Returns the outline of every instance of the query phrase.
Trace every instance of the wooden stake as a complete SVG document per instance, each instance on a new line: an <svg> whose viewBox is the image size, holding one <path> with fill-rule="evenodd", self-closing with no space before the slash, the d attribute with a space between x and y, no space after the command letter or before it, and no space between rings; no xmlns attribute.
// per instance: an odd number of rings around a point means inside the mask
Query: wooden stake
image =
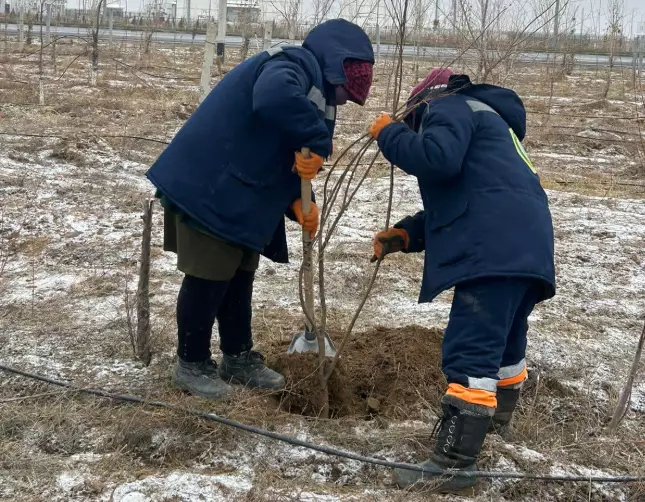
<svg viewBox="0 0 645 502"><path fill-rule="evenodd" d="M645 325L644 327L639 340L632 364L631 369L626 382L622 390L613 416L607 428L610 431L614 431L618 426L624 417L628 410L630 400L634 381L639 365L645 343Z"/></svg>
<svg viewBox="0 0 645 502"><path fill-rule="evenodd" d="M143 203L143 228L141 248L141 259L137 292L137 329L136 344L137 358L143 362L147 367L150 363L152 354L151 351L150 338L151 330L150 326L149 295L150 259L153 206L154 200L148 200Z"/></svg>

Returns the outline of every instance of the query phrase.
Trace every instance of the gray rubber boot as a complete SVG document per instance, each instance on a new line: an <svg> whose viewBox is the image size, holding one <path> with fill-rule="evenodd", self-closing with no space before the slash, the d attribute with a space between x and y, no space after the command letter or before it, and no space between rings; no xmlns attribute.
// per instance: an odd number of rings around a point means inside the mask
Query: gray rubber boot
<svg viewBox="0 0 645 502"><path fill-rule="evenodd" d="M248 388L278 390L283 389L285 385L285 378L280 374L266 367L264 356L255 351L245 351L238 355L230 355L224 354L219 369L219 374L223 380L244 385Z"/></svg>
<svg viewBox="0 0 645 502"><path fill-rule="evenodd" d="M210 359L198 362L187 362L178 357L178 361L174 369L172 376L172 383L175 387L201 397L216 400L223 399L230 395L233 389L219 377L216 363Z"/></svg>
<svg viewBox="0 0 645 502"><path fill-rule="evenodd" d="M498 434L506 441L513 441L512 417L520 397L521 385L515 388L509 387L498 387L497 392L497 407L489 428L489 432Z"/></svg>
<svg viewBox="0 0 645 502"><path fill-rule="evenodd" d="M452 476L440 474L441 470L452 469L466 472L476 470L476 462L484 442L491 418L486 410L482 410L482 415L473 409L461 409L446 403L442 404L444 414L439 426L435 448L432 457L418 465L431 472L422 472L403 469L395 469L395 481L400 488L406 488L412 486L429 489L437 493L452 493L457 494L473 488L477 485L479 479L469 476Z"/></svg>

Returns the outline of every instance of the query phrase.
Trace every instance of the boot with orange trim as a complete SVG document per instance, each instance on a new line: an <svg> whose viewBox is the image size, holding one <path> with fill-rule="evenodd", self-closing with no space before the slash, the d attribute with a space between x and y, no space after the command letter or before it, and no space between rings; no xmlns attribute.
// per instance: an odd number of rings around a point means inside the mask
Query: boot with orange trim
<svg viewBox="0 0 645 502"><path fill-rule="evenodd" d="M443 416L435 427L438 428L437 438L432 457L419 465L428 471L421 472L404 469L395 469L395 478L397 485L401 488L406 488L414 485L426 489L430 489L434 492L461 494L468 490L472 490L478 482L478 478L466 475L460 476L443 475L442 471L449 469L467 472L476 470L476 462L482 448L491 420L491 416L494 411L494 407L470 403L451 396L450 391L442 400ZM493 401L495 393L491 392Z"/></svg>
<svg viewBox="0 0 645 502"><path fill-rule="evenodd" d="M521 394L521 385L517 387L512 386L508 387L498 387L497 394L497 407L489 428L489 433L495 433L502 437L505 441L513 441L512 418Z"/></svg>
<svg viewBox="0 0 645 502"><path fill-rule="evenodd" d="M528 375L525 361L523 358L519 363L512 365L500 368L499 375L500 379L497 385L497 407L489 429L489 433L495 433L502 437L505 441L513 441L513 436L512 421L513 415L520 397L522 386Z"/></svg>

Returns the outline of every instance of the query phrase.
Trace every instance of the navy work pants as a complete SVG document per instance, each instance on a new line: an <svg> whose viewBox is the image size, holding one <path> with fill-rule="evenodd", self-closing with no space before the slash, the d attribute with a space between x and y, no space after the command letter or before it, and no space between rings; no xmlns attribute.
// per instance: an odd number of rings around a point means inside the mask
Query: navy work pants
<svg viewBox="0 0 645 502"><path fill-rule="evenodd" d="M456 286L448 325L444 334L442 350L442 367L449 384L457 384L461 386L495 392L497 384L503 385L504 381L515 382L526 374L525 359L528 325L527 319L541 296L543 286L540 281L526 278L510 278L489 278L466 282Z"/></svg>

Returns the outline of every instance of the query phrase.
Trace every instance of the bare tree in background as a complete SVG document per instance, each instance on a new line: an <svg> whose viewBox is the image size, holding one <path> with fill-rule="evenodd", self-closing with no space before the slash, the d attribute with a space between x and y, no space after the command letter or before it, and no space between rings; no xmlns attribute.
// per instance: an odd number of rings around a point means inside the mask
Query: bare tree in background
<svg viewBox="0 0 645 502"><path fill-rule="evenodd" d="M271 5L278 13L281 21L285 23L287 31L288 37L291 41L296 38L298 26L301 16L302 0L270 0Z"/></svg>
<svg viewBox="0 0 645 502"><path fill-rule="evenodd" d="M431 7L436 0L412 0L411 13L411 17L414 21L413 30L413 35L415 47L415 56L414 60L415 76L415 80L419 81L419 62L421 54L421 42L423 38L426 24L429 19L429 15L433 14Z"/></svg>
<svg viewBox="0 0 645 502"><path fill-rule="evenodd" d="M313 17L313 21L314 27L327 19L334 5L335 0L312 0Z"/></svg>
<svg viewBox="0 0 645 502"><path fill-rule="evenodd" d="M371 0L340 0L339 5L339 11L338 16L349 21L360 25L364 27L367 21L375 10L377 3Z"/></svg>
<svg viewBox="0 0 645 502"><path fill-rule="evenodd" d="M259 27L258 24L258 17L255 10L249 8L241 10L238 18L239 22L239 26L243 41L240 53L240 60L244 61L247 57L250 45L251 38L257 31Z"/></svg>
<svg viewBox="0 0 645 502"><path fill-rule="evenodd" d="M461 14L461 26L454 26L466 45L476 51L478 56L476 68L470 69L478 82L489 82L493 77L493 71L501 69L506 76L510 73L519 54L526 49L527 41L536 33L544 28L553 19L545 16L545 12L552 12L556 1L552 0L541 12L529 14L528 4L514 3L504 7L499 0L456 0ZM504 79L504 74L497 77L498 82Z"/></svg>
<svg viewBox="0 0 645 502"><path fill-rule="evenodd" d="M552 31L552 21L555 17L555 12L556 4L551 1L553 0L530 0L530 4L529 6L533 15L539 24L543 25L542 32L544 35L545 40L544 49L550 48L548 42L550 39Z"/></svg>
<svg viewBox="0 0 645 502"><path fill-rule="evenodd" d="M142 36L143 48L143 53L147 55L150 53L150 48L155 31L157 18L163 10L164 0L151 0L145 4L145 27Z"/></svg>
<svg viewBox="0 0 645 502"><path fill-rule="evenodd" d="M393 88L393 104L392 109L394 114L398 110L402 87L403 73L403 51L408 35L409 0L388 0L385 4L388 13L393 21L394 28L396 33L396 61L393 67L393 75L394 79Z"/></svg>
<svg viewBox="0 0 645 502"><path fill-rule="evenodd" d="M43 54L44 47L43 24L43 17L45 2L45 0L41 0L39 8L40 18L40 38L39 61L39 105L45 105L44 84Z"/></svg>
<svg viewBox="0 0 645 502"><path fill-rule="evenodd" d="M91 85L95 87L97 81L99 58L99 34L101 18L101 11L105 0L98 0L96 7L96 14L93 18L93 25L91 29L92 45L92 52L91 59L92 63L91 74Z"/></svg>
<svg viewBox="0 0 645 502"><path fill-rule="evenodd" d="M565 75L571 75L574 69L576 48L575 44L576 28L578 20L579 5L572 10L568 5L562 12L561 17L564 21L561 32L560 39L560 49L562 52L562 69Z"/></svg>
<svg viewBox="0 0 645 502"><path fill-rule="evenodd" d="M607 16L608 24L606 37L608 42L609 62L609 67L603 92L603 99L607 99L610 90L613 68L614 68L615 56L622 33L623 29L624 9L624 0L609 0L607 4Z"/></svg>

